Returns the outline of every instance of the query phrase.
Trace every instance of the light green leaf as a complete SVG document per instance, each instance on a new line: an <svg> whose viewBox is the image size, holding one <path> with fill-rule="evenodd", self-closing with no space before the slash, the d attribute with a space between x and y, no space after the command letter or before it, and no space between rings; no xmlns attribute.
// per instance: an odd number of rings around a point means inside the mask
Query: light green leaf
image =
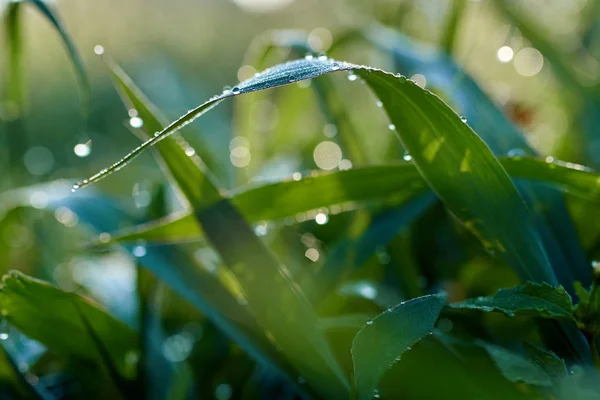
<svg viewBox="0 0 600 400"><path fill-rule="evenodd" d="M493 296L473 298L460 303L451 304L448 308L456 310L472 310L486 312L499 312L504 314L509 317L520 316L532 316L544 318L563 320L569 322L574 322L572 301L570 295L561 287L555 287L545 283L536 283L528 282L524 285L509 289L500 289Z"/></svg>
<svg viewBox="0 0 600 400"><path fill-rule="evenodd" d="M354 378L358 400L371 400L379 382L391 364L397 362L404 353L413 345L432 331L445 302L444 296L438 295L431 295L413 299L398 305L379 315L371 321L367 322L354 338L351 351L354 365Z"/></svg>
<svg viewBox="0 0 600 400"><path fill-rule="evenodd" d="M95 361L99 360L99 354L94 343L72 302L77 302L78 307L103 343L114 364L123 376L131 377L136 367L127 363L127 355L135 351L137 338L135 332L88 300L73 293L65 292L47 283L28 277L17 271L13 271L3 277L0 292L0 307L3 317L27 336L39 341L55 352Z"/></svg>

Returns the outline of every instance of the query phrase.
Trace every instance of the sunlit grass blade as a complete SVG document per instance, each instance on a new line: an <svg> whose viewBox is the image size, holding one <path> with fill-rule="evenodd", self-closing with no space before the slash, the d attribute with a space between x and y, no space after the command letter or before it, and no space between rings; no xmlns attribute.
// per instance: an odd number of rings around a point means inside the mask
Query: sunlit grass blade
<svg viewBox="0 0 600 400"><path fill-rule="evenodd" d="M367 322L354 338L351 351L354 364L354 380L358 400L371 400L376 393L378 383L391 364L399 361L402 354L409 350L411 346L432 332L445 301L444 297L440 295L432 295L418 298L402 303L390 309Z"/></svg>
<svg viewBox="0 0 600 400"><path fill-rule="evenodd" d="M383 103L392 123L397 127L398 136L412 156L416 166L428 184L447 206L482 242L488 250L497 252L508 261L523 280L544 281L557 285L557 280L526 206L501 164L481 139L462 119L437 97L425 91L412 82L392 75L359 70L360 75L367 81ZM520 222L518 227L513 223L515 219Z"/></svg>
<svg viewBox="0 0 600 400"><path fill-rule="evenodd" d="M196 150L189 146L178 133L172 139L161 142L155 149L162 155L159 161L164 172L173 180L177 182L177 186L185 193L191 192L197 197L204 197L208 203L216 200L220 197L211 181L210 173L203 162L208 156L203 148L198 150L203 159L196 155ZM160 132L164 127L163 118L155 107L145 96L126 73L107 56L103 57L108 67L115 86L128 110L135 110L138 116L143 122L142 128L134 131L143 141L151 137L156 132ZM186 202L186 198L182 194L181 201Z"/></svg>
<svg viewBox="0 0 600 400"><path fill-rule="evenodd" d="M345 171L313 173L299 180L285 180L237 190L232 194L231 200L249 222L278 221L312 210L339 205L348 207L354 203L351 209L387 202L401 201L425 189L425 184L413 163L398 162L391 164L361 167ZM559 190L590 201L600 202L600 175L593 171L580 165L566 163L550 158L543 160L527 157L500 157L499 161L513 179L528 180L542 183L555 190ZM137 240L165 243L199 240L202 236L201 228L191 213L183 212L161 219L130 228L125 228L113 234L108 242L103 244L133 242ZM263 207L266 198L270 207Z"/></svg>
<svg viewBox="0 0 600 400"><path fill-rule="evenodd" d="M310 385L334 396L339 396L348 391L348 384L327 343L324 334L319 330L317 320L311 307L290 277L286 267L280 264L255 234L229 200L222 198L219 190L199 165L189 165L181 169L178 158L186 156L184 150L173 145L168 148L159 148L159 154L174 182L182 192L192 208L210 243L216 248L224 262L231 270L239 282L251 313L287 358ZM251 85L240 85L229 92L216 97L174 123L184 125L226 97L234 95L242 90L253 91L258 89ZM136 105L152 123L160 130L158 119L150 116L151 110L143 105L144 101L138 98ZM173 124L141 146L151 146L154 138L165 139L175 129ZM121 89L129 96L135 97L135 91L126 88L126 83L120 78ZM288 71L283 67L284 71L275 72L275 75L289 83ZM194 178L205 183L202 191L195 185ZM272 298L281 302L280 306L273 307ZM254 79L259 83L271 83L259 77ZM323 386L323 377L328 377L329 384ZM171 138L162 143L170 144L175 141Z"/></svg>
<svg viewBox="0 0 600 400"><path fill-rule="evenodd" d="M135 332L83 297L57 289L49 284L26 276L18 272L14 271L3 277L0 293L0 304L4 318L26 335L41 342L53 351L94 361L98 360L98 355L93 342L71 303L75 300L91 325L104 342L107 351L120 374L125 377L131 377L134 371L134 366L127 363L127 355L135 351L137 344ZM69 335L64 334L65 329L69 329Z"/></svg>
<svg viewBox="0 0 600 400"><path fill-rule="evenodd" d="M439 92L449 100L455 110L467 119L469 126L473 128L495 155L517 154L536 155L535 151L527 142L524 136L484 92L474 79L469 75L446 54L432 47L419 43L400 33L374 25L364 32L365 38L393 58L401 72L408 76L417 73L423 74L427 80L427 87ZM524 184L518 186L522 195L531 206L535 219L535 225L540 233L549 257L561 283L570 291L574 279L591 284L591 276L583 249L577 239L577 234L561 196L542 187ZM548 205L544 211L538 211L535 205L541 203Z"/></svg>
<svg viewBox="0 0 600 400"><path fill-rule="evenodd" d="M91 97L89 80L80 56L72 40L56 14L48 4L42 0L27 0L37 8L51 24L59 35L68 53L70 59L74 67L76 72L81 94L84 114L87 117L90 111L90 107Z"/></svg>

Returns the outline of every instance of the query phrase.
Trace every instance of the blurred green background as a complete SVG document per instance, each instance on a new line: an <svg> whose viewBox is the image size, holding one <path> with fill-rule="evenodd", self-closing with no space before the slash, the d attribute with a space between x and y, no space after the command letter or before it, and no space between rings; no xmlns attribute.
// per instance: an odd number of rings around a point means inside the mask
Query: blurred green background
<svg viewBox="0 0 600 400"><path fill-rule="evenodd" d="M114 1L58 0L50 2L81 56L91 84L91 110L86 119L73 65L57 32L31 3L21 8L22 63L19 83L24 89L22 105L14 102L8 90L15 82L9 67L11 38L3 19L0 45L0 273L15 268L69 290L77 290L92 297L129 325L137 325L136 259L146 255L145 242L130 249L134 257L121 250L89 251L91 236L75 212L64 206L48 214L16 208L1 196L12 189L58 180L55 190L63 196L70 195L70 185L110 165L141 143L131 131L144 122L126 110L111 82L109 73L98 52L115 60L171 121L218 93L270 65L303 55L278 47L261 58L260 53L272 42L306 41L313 54L326 53L338 59L406 74L387 52L347 33L382 24L426 45L447 50L454 61L470 74L505 114L520 127L539 154L600 168L600 140L596 132L598 111L597 88L600 69L600 2L579 0L539 0L509 1L515 14L506 13L496 1L438 0L140 0ZM341 170L410 157L388 130L389 119L377 108L376 98L359 85L351 85L345 73L327 78L339 109L329 110L338 119L337 126L323 109L315 83L303 82L227 101L185 129L185 137L201 156L222 185L229 189L290 177L309 170ZM445 289L452 300L492 292L497 288L518 282L505 264L492 259L470 235L438 204L421 217L411 233L417 238L420 292ZM223 400L249 373L251 361L196 310L162 285L157 299L167 337L160 349L172 365L190 359L196 375L211 381L206 390ZM256 224L255 230L293 270L324 263L329 251L371 216L363 210L339 214L342 208L328 215L315 211L276 223ZM109 222L124 228L183 209L149 151L122 170L88 190L108 195L136 217ZM410 246L400 236L395 243L364 262L370 266L352 277L354 282L390 280L385 265L404 262L401 252ZM363 298L339 301L337 291L322 308L333 315L343 311L381 311L371 301L379 289L359 285L349 291ZM597 227L587 222L589 208L577 208L577 199L569 204L589 257L599 254ZM211 272L220 269L218 255L203 243L181 245ZM45 209L52 194L45 189L27 191L25 202L37 209ZM384 301L391 304L414 296L395 287ZM428 73L414 70L407 76L430 89ZM205 360L212 358L228 365L207 374ZM99 197L90 197L90 209L109 209ZM455 100L451 83L438 93L450 102ZM497 331L506 336L514 328L498 322ZM417 52L427 66L427 46ZM164 205L155 199L166 190ZM0 0L0 12L10 4ZM456 32L452 27L452 17L457 17ZM460 112L463 105L451 103ZM221 387L226 379L232 386Z"/></svg>

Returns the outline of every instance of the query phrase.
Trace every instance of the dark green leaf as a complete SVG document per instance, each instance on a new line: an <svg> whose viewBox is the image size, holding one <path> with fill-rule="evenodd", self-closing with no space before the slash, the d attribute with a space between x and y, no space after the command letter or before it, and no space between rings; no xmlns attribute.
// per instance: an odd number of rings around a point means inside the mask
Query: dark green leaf
<svg viewBox="0 0 600 400"><path fill-rule="evenodd" d="M128 355L136 349L136 335L131 329L83 297L57 289L49 284L26 276L15 271L3 277L0 293L0 305L3 317L25 334L43 343L51 350L68 355L76 356L90 360L98 360L98 353L92 339L73 305L73 301L76 301L80 309L98 335L104 341L107 351L121 374L130 378L136 367L127 363ZM66 330L69 334L65 335Z"/></svg>
<svg viewBox="0 0 600 400"><path fill-rule="evenodd" d="M391 364L395 363L413 345L432 331L445 301L444 297L440 295L431 295L414 299L400 304L379 315L373 320L368 322L355 336L352 346L352 354L354 365L354 376L356 389L359 400L371 400L380 380Z"/></svg>
<svg viewBox="0 0 600 400"><path fill-rule="evenodd" d="M552 386L552 381L545 371L538 364L530 362L520 354L510 351L502 347L481 341L476 341L477 344L485 349L491 358L496 364L498 368L507 379L515 383L522 382L533 385L542 386Z"/></svg>
<svg viewBox="0 0 600 400"><path fill-rule="evenodd" d="M559 381L567 376L568 373L565 361L560 358L550 350L545 350L525 342L524 347L528 361L542 369L554 382Z"/></svg>
<svg viewBox="0 0 600 400"><path fill-rule="evenodd" d="M528 282L524 285L509 289L501 289L493 295L488 297L481 297L470 299L460 303L451 304L449 307L456 310L475 310L485 312L499 312L504 314L509 317L518 316L534 316L544 318L563 320L569 322L573 322L573 308L571 298L567 292L561 287L555 287L545 283L540 284Z"/></svg>

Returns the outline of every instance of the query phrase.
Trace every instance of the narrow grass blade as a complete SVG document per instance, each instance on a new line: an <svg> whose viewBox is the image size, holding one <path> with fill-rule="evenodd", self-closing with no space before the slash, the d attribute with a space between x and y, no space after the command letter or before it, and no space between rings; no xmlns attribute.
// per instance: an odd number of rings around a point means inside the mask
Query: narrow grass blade
<svg viewBox="0 0 600 400"><path fill-rule="evenodd" d="M398 162L379 166L367 166L339 172L314 172L299 180L285 180L236 190L232 195L231 200L249 222L276 221L312 210L339 205L349 206L353 204L352 209L399 199L410 198L412 192L417 193L425 188L425 183L413 163ZM534 181L590 201L600 202L600 175L594 171L578 164L566 163L550 158L542 160L528 157L502 157L498 160L513 179ZM168 243L197 240L202 237L202 230L193 215L187 211L131 228L126 228L113 234L108 242L103 244L133 242L137 240L146 240L150 242ZM264 205L268 198L268 208Z"/></svg>
<svg viewBox="0 0 600 400"><path fill-rule="evenodd" d="M468 4L467 0L454 0L449 7L449 14L445 28L442 32L441 41L441 48L448 54L453 54L460 24L460 22Z"/></svg>
<svg viewBox="0 0 600 400"><path fill-rule="evenodd" d="M409 350L414 344L432 332L445 301L444 297L440 295L433 295L416 298L400 304L379 315L372 320L367 322L354 338L351 351L354 364L354 379L358 400L369 400L373 398L379 381L391 365L400 360L401 355Z"/></svg>
<svg viewBox="0 0 600 400"><path fill-rule="evenodd" d="M48 4L42 0L27 0L35 6L46 18L58 33L66 48L77 75L82 98L84 115L88 117L90 110L91 97L89 80L82 61L76 48L69 35L56 14Z"/></svg>
<svg viewBox="0 0 600 400"><path fill-rule="evenodd" d="M335 359L323 333L319 329L314 311L293 282L286 267L280 264L260 240L232 204L220 195L220 191L200 165L190 165L180 168L180 157L186 157L184 150L171 145L174 139L170 138L165 142L171 147L158 148L160 156L173 180L190 204L210 243L216 248L239 282L251 313L309 384L333 396L339 396L347 393L348 383ZM218 96L193 111L143 144L141 148L157 143L225 98L243 90L248 91L258 90L251 85L241 85L230 92ZM138 98L136 105L153 124L160 130L158 120L150 116L150 107L143 107L144 101ZM135 91L126 89L124 81L120 79L121 89L126 91L127 96L135 96ZM289 81L286 70L279 73L280 78ZM205 183L199 192L195 179ZM272 301L275 297L282 303L274 308ZM257 76L258 84L268 82Z"/></svg>
<svg viewBox="0 0 600 400"><path fill-rule="evenodd" d="M481 241L491 251L496 251L505 258L523 280L544 281L557 285L557 281L526 205L500 163L481 139L465 122L437 97L419 87L411 81L390 74L359 70L359 74L366 80L382 102L392 123L399 128L397 132L406 149L410 152L417 168L432 189L446 205ZM513 223L515 219L521 222L518 227Z"/></svg>

